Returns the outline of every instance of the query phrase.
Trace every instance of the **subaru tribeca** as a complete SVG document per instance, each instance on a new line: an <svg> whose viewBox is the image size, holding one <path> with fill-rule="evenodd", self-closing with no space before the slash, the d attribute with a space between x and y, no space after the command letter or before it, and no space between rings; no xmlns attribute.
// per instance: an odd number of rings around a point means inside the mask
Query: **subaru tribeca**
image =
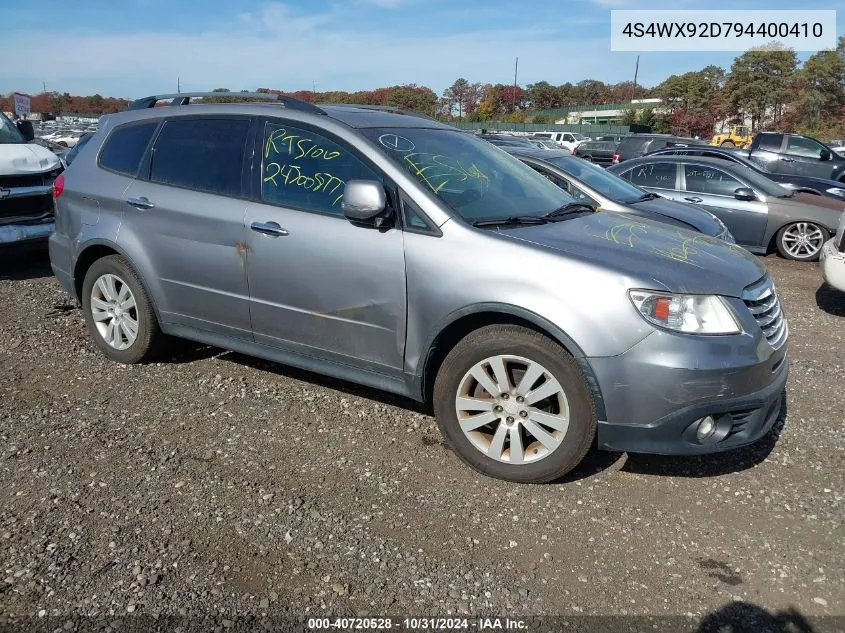
<svg viewBox="0 0 845 633"><path fill-rule="evenodd" d="M595 440L598 448L669 454L700 454L746 445L766 434L778 416L787 375L787 326L772 280L756 258L723 241L638 217L584 208L546 178L495 146L435 121L401 111L367 106L315 105L269 94L240 94L252 103L202 104L203 94L150 97L133 103L128 111L103 118L98 131L55 185L56 230L49 243L52 269L67 291L81 302L90 336L107 357L122 363L141 363L163 350L167 335L191 339L367 385L430 403L446 440L466 463L490 476L520 482L550 482L577 466Z"/></svg>

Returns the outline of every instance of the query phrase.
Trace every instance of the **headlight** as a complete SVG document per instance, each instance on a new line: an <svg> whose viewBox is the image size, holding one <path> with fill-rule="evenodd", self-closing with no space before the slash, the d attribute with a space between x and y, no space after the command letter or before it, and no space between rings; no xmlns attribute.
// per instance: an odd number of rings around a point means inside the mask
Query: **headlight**
<svg viewBox="0 0 845 633"><path fill-rule="evenodd" d="M635 307L645 320L657 326L678 332L693 334L716 335L736 334L741 331L730 308L720 297L712 295L680 295L640 290L629 290L629 296Z"/></svg>
<svg viewBox="0 0 845 633"><path fill-rule="evenodd" d="M827 189L826 188L826 192L836 196L845 198L845 188L836 187L832 187Z"/></svg>

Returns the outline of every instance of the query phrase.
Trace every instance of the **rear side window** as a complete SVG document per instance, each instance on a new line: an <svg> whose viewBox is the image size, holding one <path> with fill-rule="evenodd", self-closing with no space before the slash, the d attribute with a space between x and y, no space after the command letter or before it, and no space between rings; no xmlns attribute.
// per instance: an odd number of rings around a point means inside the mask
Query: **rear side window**
<svg viewBox="0 0 845 633"><path fill-rule="evenodd" d="M266 123L263 145L262 199L269 203L336 215L342 215L341 202L345 184L350 180L357 179L383 182L382 178L366 165L348 149L317 133L282 124Z"/></svg>
<svg viewBox="0 0 845 633"><path fill-rule="evenodd" d="M166 121L155 142L150 175L151 181L163 184L182 187L220 195L240 196L242 171L246 140L250 122L243 119L186 119L178 118Z"/></svg>
<svg viewBox="0 0 845 633"><path fill-rule="evenodd" d="M151 121L138 124L133 124L118 128L110 135L99 156L99 165L106 169L131 176L136 176L141 162L154 132L158 125L158 121Z"/></svg>
<svg viewBox="0 0 845 633"><path fill-rule="evenodd" d="M675 189L676 175L676 163L651 163L638 166L632 169L628 174L630 182L638 186L671 189Z"/></svg>
<svg viewBox="0 0 845 633"><path fill-rule="evenodd" d="M782 134L766 134L761 137L758 147L759 150L779 152L782 144L783 136Z"/></svg>

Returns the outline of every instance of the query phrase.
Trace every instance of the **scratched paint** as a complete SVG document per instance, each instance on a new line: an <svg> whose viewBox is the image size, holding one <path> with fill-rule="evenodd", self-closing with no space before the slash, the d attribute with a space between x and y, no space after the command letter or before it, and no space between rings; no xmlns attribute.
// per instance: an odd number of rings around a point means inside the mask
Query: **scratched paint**
<svg viewBox="0 0 845 633"><path fill-rule="evenodd" d="M677 262L704 269L707 259L722 261L718 253L721 249L728 248L739 251L740 247L702 235L693 235L677 230L661 228L636 222L619 222L611 224L604 232L596 232L591 226L585 226L585 234L592 238L606 240L633 249L643 249L655 255Z"/></svg>

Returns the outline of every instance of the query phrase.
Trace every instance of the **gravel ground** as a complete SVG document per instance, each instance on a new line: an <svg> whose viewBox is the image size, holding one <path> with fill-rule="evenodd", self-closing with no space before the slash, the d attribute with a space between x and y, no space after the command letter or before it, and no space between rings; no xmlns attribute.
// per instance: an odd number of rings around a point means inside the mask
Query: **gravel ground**
<svg viewBox="0 0 845 633"><path fill-rule="evenodd" d="M41 620L64 630L81 630L99 615L116 627L171 616L184 623L205 620L221 630L245 622L283 622L284 615L557 615L684 616L701 631L716 631L719 616L758 614L779 631L840 630L845 607L843 506L845 389L845 296L821 285L817 266L768 257L765 262L775 277L791 324L791 374L783 429L750 449L696 459L597 453L562 483L527 487L486 479L467 469L443 444L433 418L412 403L363 388L212 348L178 344L164 363L127 367L108 362L87 338L81 313L50 275L44 252L0 251L0 537L0 613L32 628ZM808 628L790 628L783 622L804 620ZM770 631L758 625L729 631Z"/></svg>

